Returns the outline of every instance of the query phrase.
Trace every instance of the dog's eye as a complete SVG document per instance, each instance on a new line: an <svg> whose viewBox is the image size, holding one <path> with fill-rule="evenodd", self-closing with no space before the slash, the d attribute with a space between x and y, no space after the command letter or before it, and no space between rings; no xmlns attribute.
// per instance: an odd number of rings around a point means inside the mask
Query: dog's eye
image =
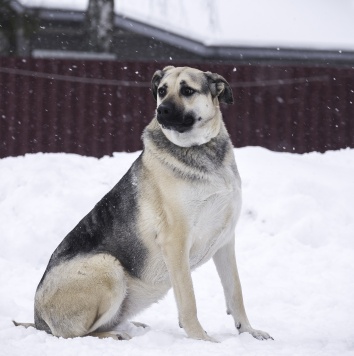
<svg viewBox="0 0 354 356"><path fill-rule="evenodd" d="M184 96L188 96L186 97L193 95L195 92L195 90L189 87L182 87L181 92L181 94Z"/></svg>
<svg viewBox="0 0 354 356"><path fill-rule="evenodd" d="M158 89L158 93L161 98L163 98L166 94L166 89L163 87L162 87Z"/></svg>

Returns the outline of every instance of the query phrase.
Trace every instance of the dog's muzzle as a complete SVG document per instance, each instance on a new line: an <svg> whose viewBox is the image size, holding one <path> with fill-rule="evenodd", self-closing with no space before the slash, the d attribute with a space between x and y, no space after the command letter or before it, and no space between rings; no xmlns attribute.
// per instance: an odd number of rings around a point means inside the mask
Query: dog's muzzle
<svg viewBox="0 0 354 356"><path fill-rule="evenodd" d="M191 130L191 129L194 124L195 120L194 116L190 113L185 113L177 108L176 105L171 102L166 102L159 105L157 109L157 121L161 124L163 128L177 131L181 133Z"/></svg>

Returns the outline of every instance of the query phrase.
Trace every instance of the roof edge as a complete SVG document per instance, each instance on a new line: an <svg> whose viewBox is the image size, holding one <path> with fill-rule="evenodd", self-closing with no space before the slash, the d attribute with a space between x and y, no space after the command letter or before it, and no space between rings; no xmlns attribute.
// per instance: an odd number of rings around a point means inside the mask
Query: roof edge
<svg viewBox="0 0 354 356"><path fill-rule="evenodd" d="M115 14L114 22L115 26L165 43L190 52L200 56L205 59L222 60L253 61L284 61L319 62L325 64L350 64L354 63L354 51L345 51L293 48L275 48L270 47L266 48L258 47L234 46L209 46L199 41L182 36L127 17L120 14ZM41 19L46 20L61 21L65 20L75 22L83 22L85 18L85 11L77 10L50 9L39 7L30 7L23 5L16 0L12 0L11 3L21 14L25 11L35 11Z"/></svg>

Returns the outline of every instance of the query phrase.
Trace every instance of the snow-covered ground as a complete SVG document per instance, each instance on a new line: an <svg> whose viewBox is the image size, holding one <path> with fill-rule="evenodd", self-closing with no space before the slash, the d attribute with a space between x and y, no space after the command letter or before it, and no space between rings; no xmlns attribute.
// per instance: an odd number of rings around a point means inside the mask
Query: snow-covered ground
<svg viewBox="0 0 354 356"><path fill-rule="evenodd" d="M269 332L276 341L259 341L246 334L237 335L231 317L226 315L222 290L212 262L207 263L193 274L200 320L207 332L221 342L216 344L188 339L178 326L176 308L172 293L135 319L150 325L148 330L130 330L136 336L130 341L101 340L91 337L72 339L59 339L31 328L14 327L11 320L27 322L33 321L33 299L36 287L53 250L65 235L121 177L139 153L122 153L100 159L63 154L38 154L0 160L0 355L46 355L50 356L75 355L154 355L194 355L354 355L354 167L354 150L348 150L300 155L271 152L261 148L245 148L234 150L243 181L244 203L241 219L236 231L237 237L236 249L246 308L253 326Z"/></svg>
<svg viewBox="0 0 354 356"><path fill-rule="evenodd" d="M343 51L345 50L354 51L354 28L353 24L354 10L354 0L266 0L122 0L115 0L115 7L116 13L195 40L208 45L221 45L255 47L322 49ZM37 7L69 9L85 11L89 0L19 0L23 5Z"/></svg>

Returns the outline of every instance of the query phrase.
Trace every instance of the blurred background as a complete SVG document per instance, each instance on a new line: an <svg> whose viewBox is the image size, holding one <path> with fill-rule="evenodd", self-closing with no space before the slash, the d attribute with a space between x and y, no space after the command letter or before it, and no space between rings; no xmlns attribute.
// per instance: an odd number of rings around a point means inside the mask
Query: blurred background
<svg viewBox="0 0 354 356"><path fill-rule="evenodd" d="M354 146L354 0L348 0L267 0L10 0L0 0L0 158L39 152L64 152L99 157L121 151L134 151L142 149L141 132L154 115L155 103L150 91L150 80L155 71L167 65L188 66L219 73L228 80L233 89L235 105L223 107L225 121L235 147L260 146L273 150L298 153L333 150Z"/></svg>

